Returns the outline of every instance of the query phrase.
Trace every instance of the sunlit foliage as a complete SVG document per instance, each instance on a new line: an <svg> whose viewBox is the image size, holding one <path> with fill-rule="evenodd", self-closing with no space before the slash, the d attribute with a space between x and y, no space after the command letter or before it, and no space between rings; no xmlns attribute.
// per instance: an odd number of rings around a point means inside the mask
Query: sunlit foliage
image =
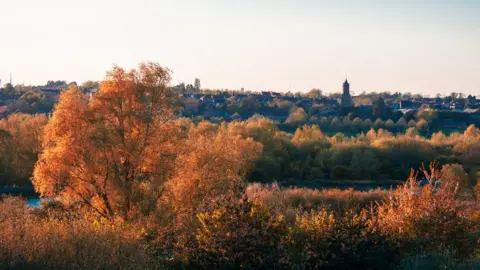
<svg viewBox="0 0 480 270"><path fill-rule="evenodd" d="M49 119L44 115L33 116L24 114L13 114L4 119L0 120L0 149L3 149L0 153L0 185L5 185L24 186L29 185L34 165L41 149L41 137L43 132L43 128Z"/></svg>
<svg viewBox="0 0 480 270"><path fill-rule="evenodd" d="M136 192L142 192L138 185L153 185L160 186L166 173L160 165L165 159L150 159L166 147L165 154L171 150L169 144L165 145L163 136L172 135L170 128L166 123L173 117L175 103L167 85L170 79L169 71L156 64L146 63L139 65L138 69L129 71L116 67L108 73L97 94L91 100L76 88L70 88L63 94L50 122L46 127L43 142L43 151L35 168L33 180L36 190L44 196L62 196L63 200L72 201L81 200L103 216L108 217L121 214L126 219L135 207Z"/></svg>

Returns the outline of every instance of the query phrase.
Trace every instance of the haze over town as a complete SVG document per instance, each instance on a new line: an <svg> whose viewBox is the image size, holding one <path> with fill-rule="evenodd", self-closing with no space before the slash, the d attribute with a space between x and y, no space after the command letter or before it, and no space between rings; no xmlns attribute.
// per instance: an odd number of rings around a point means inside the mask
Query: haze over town
<svg viewBox="0 0 480 270"><path fill-rule="evenodd" d="M48 80L84 81L102 79L105 68L115 63L125 67L134 67L138 62L146 60L158 61L173 71L172 84L192 83L195 77L201 78L203 87L213 89L241 89L304 92L318 87L325 92L339 92L346 75L353 84L352 91L356 95L363 91L393 91L419 93L432 96L457 92L475 95L480 88L478 77L480 58L480 3L472 0L446 1L337 1L330 3L326 1L226 1L212 0L199 2L191 0L175 1L163 0L117 1L109 0L103 1L19 0L2 3L3 14L0 18L2 36L6 38L0 45L0 77L6 82L11 71L15 84L42 85Z"/></svg>

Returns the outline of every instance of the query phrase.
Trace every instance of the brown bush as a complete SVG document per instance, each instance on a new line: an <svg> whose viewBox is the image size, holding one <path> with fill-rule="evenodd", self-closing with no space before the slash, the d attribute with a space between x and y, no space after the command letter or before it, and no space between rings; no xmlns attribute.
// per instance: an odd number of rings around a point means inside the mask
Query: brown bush
<svg viewBox="0 0 480 270"><path fill-rule="evenodd" d="M451 188L450 183L442 183L441 188L435 181L443 178L434 164L430 166L430 171L422 170L429 181L424 187L416 180L418 175L412 172L408 182L394 190L386 200L378 205L377 215L375 225L378 230L392 239L409 242L415 241L422 250L431 251L438 251L447 250L458 256L470 256L475 248L475 239L472 234L476 231L474 225L465 215L465 206L456 200L456 188Z"/></svg>
<svg viewBox="0 0 480 270"><path fill-rule="evenodd" d="M282 262L286 268L307 269L385 269L393 265L396 260L396 248L385 238L372 231L367 225L371 215L366 211L352 208L341 212L332 212L323 208L318 210L313 210L297 214L295 223L289 227L289 233L284 239L283 243L285 251L285 255Z"/></svg>
<svg viewBox="0 0 480 270"><path fill-rule="evenodd" d="M283 216L274 214L266 207L260 203L249 201L245 198L238 201L233 197L229 204L219 208L209 213L202 213L198 215L200 223L196 236L197 244L197 248L189 253L193 261L200 263L203 267L212 268L224 267L228 268L237 267L251 269L273 268L277 266L282 255L282 249L280 243L282 238L286 233L286 224Z"/></svg>

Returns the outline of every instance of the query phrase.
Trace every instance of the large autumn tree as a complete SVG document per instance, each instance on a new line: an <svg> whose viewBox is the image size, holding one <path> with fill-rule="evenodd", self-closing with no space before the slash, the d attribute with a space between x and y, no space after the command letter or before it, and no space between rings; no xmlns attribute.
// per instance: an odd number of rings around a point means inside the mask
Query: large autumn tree
<svg viewBox="0 0 480 270"><path fill-rule="evenodd" d="M33 180L36 190L43 196L50 197L59 196L66 201L82 202L105 217L122 216L127 219L148 197L159 193L154 191L160 188L170 175L173 164L175 148L172 139L178 130L169 120L173 118L176 108L176 99L169 89L170 71L155 63L141 63L138 68L129 71L116 66L108 72L97 94L91 97L82 94L79 89L72 87L63 93L50 121L44 130L43 151L35 167Z"/></svg>

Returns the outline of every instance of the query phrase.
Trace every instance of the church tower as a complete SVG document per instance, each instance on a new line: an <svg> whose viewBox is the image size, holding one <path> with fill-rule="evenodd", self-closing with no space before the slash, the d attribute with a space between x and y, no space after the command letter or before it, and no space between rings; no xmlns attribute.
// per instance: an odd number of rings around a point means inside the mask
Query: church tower
<svg viewBox="0 0 480 270"><path fill-rule="evenodd" d="M350 92L350 85L347 79L346 79L343 85L343 92L341 102L341 106L343 107L347 107L352 105L352 102Z"/></svg>

